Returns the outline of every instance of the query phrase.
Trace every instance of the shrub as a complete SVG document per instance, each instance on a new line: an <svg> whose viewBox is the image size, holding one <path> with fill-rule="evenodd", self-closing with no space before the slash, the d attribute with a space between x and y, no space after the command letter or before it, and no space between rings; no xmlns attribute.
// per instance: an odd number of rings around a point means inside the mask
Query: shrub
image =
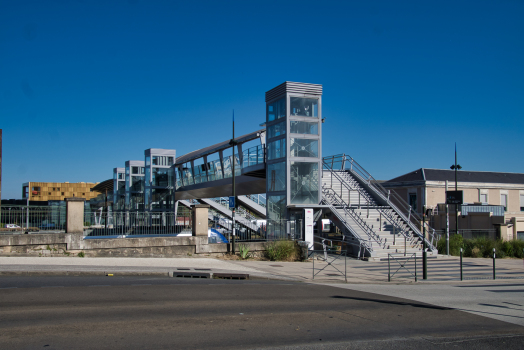
<svg viewBox="0 0 524 350"><path fill-rule="evenodd" d="M282 240L270 242L266 246L265 255L269 260L274 261L292 261L296 259L300 254L298 245L294 241Z"/></svg>
<svg viewBox="0 0 524 350"><path fill-rule="evenodd" d="M85 257L85 255L83 251L82 251L78 253L78 257L83 257L81 258Z"/></svg>
<svg viewBox="0 0 524 350"><path fill-rule="evenodd" d="M463 247L463 257L476 257L493 258L493 247L496 251L496 258L512 257L519 258L524 258L524 240L518 240L507 241L497 240L492 240L486 237L481 237L473 239L463 239L461 235L455 235L450 236L450 254L456 256L460 255L460 248ZM441 254L446 254L446 238L442 237L437 243L437 248Z"/></svg>
<svg viewBox="0 0 524 350"><path fill-rule="evenodd" d="M454 234L450 235L449 245L450 255L454 255L458 256L460 253L460 248L463 247L463 238L461 235L457 234ZM437 243L437 248L440 254L446 254L446 237L444 234L439 241Z"/></svg>
<svg viewBox="0 0 524 350"><path fill-rule="evenodd" d="M248 259L251 255L250 251L249 253L249 249L246 245L242 245L242 243L239 247L239 253L242 260Z"/></svg>
<svg viewBox="0 0 524 350"><path fill-rule="evenodd" d="M476 258L482 257L481 256L481 252L479 248L475 246L471 251L471 252L470 256Z"/></svg>

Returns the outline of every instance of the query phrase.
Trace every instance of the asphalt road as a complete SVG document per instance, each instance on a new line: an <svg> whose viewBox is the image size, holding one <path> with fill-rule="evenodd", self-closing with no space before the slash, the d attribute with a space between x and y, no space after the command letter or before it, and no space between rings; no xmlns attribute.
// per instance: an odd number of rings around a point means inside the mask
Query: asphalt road
<svg viewBox="0 0 524 350"><path fill-rule="evenodd" d="M277 348L282 349L421 349L441 349L449 347L469 349L521 349L524 342L524 327L456 310L393 297L328 286L300 283L286 283L274 281L237 281L139 277L14 277L0 277L0 349L7 349L202 349L206 348L223 349Z"/></svg>

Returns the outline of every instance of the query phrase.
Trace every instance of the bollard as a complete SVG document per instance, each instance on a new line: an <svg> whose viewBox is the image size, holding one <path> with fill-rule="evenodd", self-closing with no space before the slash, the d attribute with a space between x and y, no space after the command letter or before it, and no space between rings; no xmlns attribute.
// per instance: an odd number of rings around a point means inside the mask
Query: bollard
<svg viewBox="0 0 524 350"><path fill-rule="evenodd" d="M460 279L462 282L463 278L463 250L464 249L460 248Z"/></svg>
<svg viewBox="0 0 524 350"><path fill-rule="evenodd" d="M415 260L414 258L415 262L415 282L417 282L417 267L416 263L417 259L416 258L416 253L415 256Z"/></svg>
<svg viewBox="0 0 524 350"><path fill-rule="evenodd" d="M405 240L404 245L404 256L406 256L407 245L407 241L406 241L407 239L405 235L404 238L404 242Z"/></svg>
<svg viewBox="0 0 524 350"><path fill-rule="evenodd" d="M493 278L495 281L496 277L496 268L495 263L496 255L495 248L493 248Z"/></svg>
<svg viewBox="0 0 524 350"><path fill-rule="evenodd" d="M391 282L391 269L389 265L389 253L388 255L388 282ZM415 271L417 270L416 268Z"/></svg>
<svg viewBox="0 0 524 350"><path fill-rule="evenodd" d="M423 252L423 280L427 280L427 248L425 248Z"/></svg>

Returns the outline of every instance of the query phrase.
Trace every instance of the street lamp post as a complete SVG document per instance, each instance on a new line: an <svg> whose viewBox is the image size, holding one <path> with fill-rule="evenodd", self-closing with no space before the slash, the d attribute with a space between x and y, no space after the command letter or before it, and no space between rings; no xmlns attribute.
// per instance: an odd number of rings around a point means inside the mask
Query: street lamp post
<svg viewBox="0 0 524 350"><path fill-rule="evenodd" d="M456 142L455 144L455 164L450 167L450 169L455 170L455 191L458 191L458 188L457 171L463 168L458 164L457 163L457 151ZM458 204L455 204L455 212L456 220L455 224L456 228L456 234L460 233L459 232L458 217Z"/></svg>
<svg viewBox="0 0 524 350"><path fill-rule="evenodd" d="M237 143L235 140L235 135L234 130L235 132L234 115L234 109L233 111L232 132L232 136L233 136L230 142L232 146L232 195L234 199L234 205L232 209L232 246L231 246L233 256L235 253L235 212L236 206L235 187L235 146Z"/></svg>

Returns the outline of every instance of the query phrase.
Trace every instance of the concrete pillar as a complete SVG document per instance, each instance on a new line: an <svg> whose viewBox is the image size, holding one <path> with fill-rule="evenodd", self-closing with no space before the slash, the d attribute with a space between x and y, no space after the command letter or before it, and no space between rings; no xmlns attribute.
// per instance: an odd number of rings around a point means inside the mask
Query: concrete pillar
<svg viewBox="0 0 524 350"><path fill-rule="evenodd" d="M192 211L192 236L208 236L208 213L209 205L198 204L193 206Z"/></svg>
<svg viewBox="0 0 524 350"><path fill-rule="evenodd" d="M84 206L85 198L74 197L72 198L66 198L66 233L83 233L84 221Z"/></svg>

